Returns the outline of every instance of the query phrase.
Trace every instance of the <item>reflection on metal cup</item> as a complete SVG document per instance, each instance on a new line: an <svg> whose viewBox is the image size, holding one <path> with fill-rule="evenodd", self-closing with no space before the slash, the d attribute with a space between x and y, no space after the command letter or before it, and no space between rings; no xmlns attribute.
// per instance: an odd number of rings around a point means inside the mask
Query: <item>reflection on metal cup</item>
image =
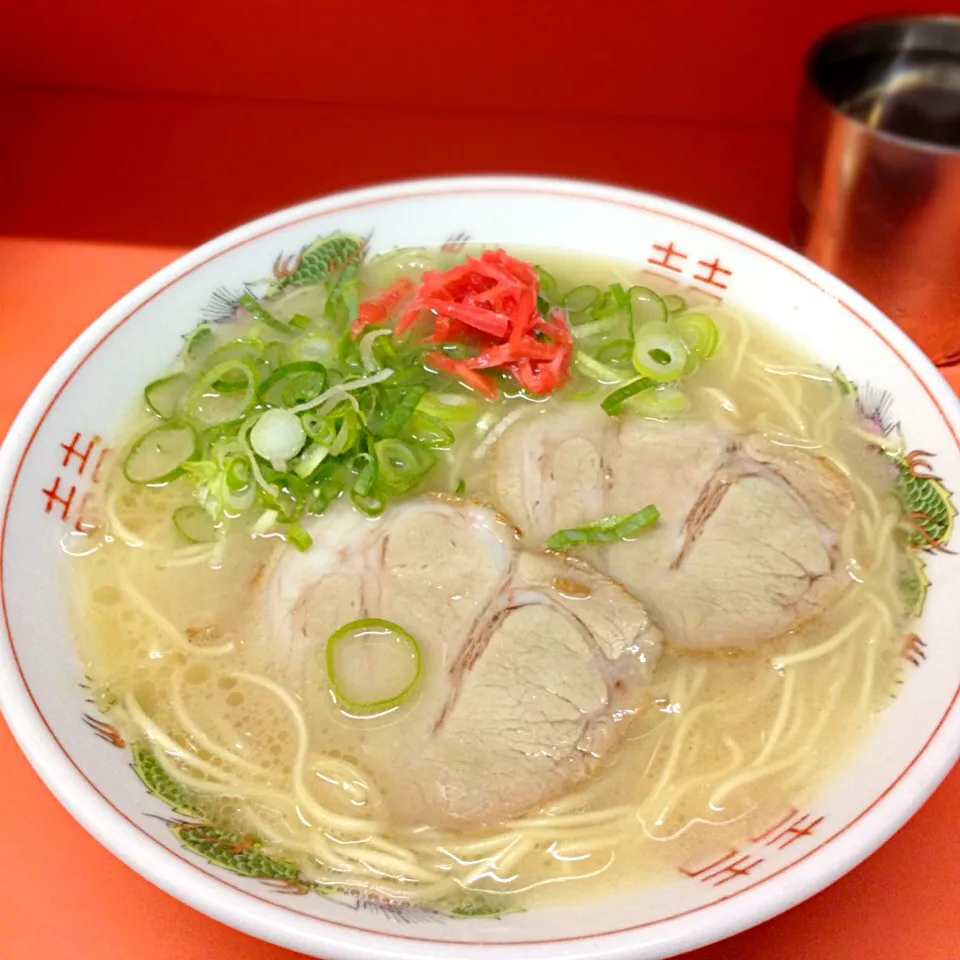
<svg viewBox="0 0 960 960"><path fill-rule="evenodd" d="M801 252L844 280L886 312L939 365L960 360L960 17L944 16L865 21L844 27L820 40L808 54L800 110L796 163L796 184L791 227L792 242Z"/></svg>

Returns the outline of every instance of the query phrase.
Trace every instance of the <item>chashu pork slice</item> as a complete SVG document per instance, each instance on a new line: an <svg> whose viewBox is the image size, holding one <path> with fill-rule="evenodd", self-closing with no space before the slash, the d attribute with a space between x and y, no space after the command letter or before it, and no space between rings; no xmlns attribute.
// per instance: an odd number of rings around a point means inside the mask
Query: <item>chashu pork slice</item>
<svg viewBox="0 0 960 960"><path fill-rule="evenodd" d="M660 653L661 638L642 605L621 587L582 562L549 553L522 550L515 529L490 507L466 501L429 496L392 505L375 521L339 504L312 525L313 548L304 553L283 549L260 580L268 610L270 660L308 705L312 698L331 698L323 667L324 643L340 625L362 617L378 617L397 623L417 639L422 659L420 681L389 724L347 717L342 722L362 727L356 759L375 776L397 822L463 829L497 823L567 792L593 772L623 737L630 720L649 701L645 690Z"/></svg>
<svg viewBox="0 0 960 960"><path fill-rule="evenodd" d="M628 415L609 417L597 405L565 404L521 418L506 431L493 448L496 503L521 529L528 545L542 544L557 530L586 524L606 515L632 513L651 503L660 509L660 522L629 541L580 548L576 553L625 587L648 607L670 644L694 650L748 650L814 618L836 601L849 581L837 548L841 527L855 505L849 483L826 459L755 436L732 436L709 424L688 419L665 422Z"/></svg>

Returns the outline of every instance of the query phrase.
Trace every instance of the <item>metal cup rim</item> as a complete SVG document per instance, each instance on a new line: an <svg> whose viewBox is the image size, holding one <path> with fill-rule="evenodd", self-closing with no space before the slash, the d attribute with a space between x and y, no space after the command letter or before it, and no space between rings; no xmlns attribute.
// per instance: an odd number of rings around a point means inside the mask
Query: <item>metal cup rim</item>
<svg viewBox="0 0 960 960"><path fill-rule="evenodd" d="M948 14L877 16L860 18L841 24L820 37L808 48L803 61L804 86L829 110L867 135L911 151L960 157L960 146L933 142L872 127L842 107L818 79L818 72L825 66L824 61L832 54L836 57L849 44L848 50L854 51L857 47L850 42L859 39L865 41L860 49L878 51L917 48L916 44L901 46L879 43L871 47L867 42L872 37L882 38L885 33L893 40L911 30L921 30L926 41L922 49L955 53L960 61L960 15ZM935 43L933 38L934 30L941 36L949 37L950 43Z"/></svg>

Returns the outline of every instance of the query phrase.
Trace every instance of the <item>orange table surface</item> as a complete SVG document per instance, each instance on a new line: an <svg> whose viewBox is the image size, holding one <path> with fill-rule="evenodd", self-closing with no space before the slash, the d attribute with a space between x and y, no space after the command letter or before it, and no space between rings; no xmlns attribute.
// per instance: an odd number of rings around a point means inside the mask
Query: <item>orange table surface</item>
<svg viewBox="0 0 960 960"><path fill-rule="evenodd" d="M151 886L101 847L64 811L34 773L0 721L0 837L5 865L0 869L0 960L102 960L116 957L161 960L280 960L297 955L245 936L208 919ZM686 955L688 960L914 960L958 960L960 953L960 768L954 770L919 813L883 848L835 885L785 914L736 937ZM174 248L0 237L0 437L33 386L63 348L120 295L182 252ZM960 368L947 373L955 387L960 387Z"/></svg>

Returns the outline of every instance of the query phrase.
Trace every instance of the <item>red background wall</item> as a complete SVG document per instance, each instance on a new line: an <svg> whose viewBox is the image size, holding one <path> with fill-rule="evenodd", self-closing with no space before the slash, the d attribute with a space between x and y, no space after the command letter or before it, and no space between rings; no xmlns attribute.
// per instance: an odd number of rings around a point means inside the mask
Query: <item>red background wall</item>
<svg viewBox="0 0 960 960"><path fill-rule="evenodd" d="M777 235L785 234L789 194L793 117L803 51L816 36L843 20L887 11L960 10L960 0L790 0L691 0L525 0L382 2L227 0L65 0L45 3L0 0L0 131L0 222L6 233L192 244L261 212L330 190L388 178L465 171L541 172L619 181L678 196Z"/></svg>
<svg viewBox="0 0 960 960"><path fill-rule="evenodd" d="M0 79L18 84L292 100L315 103L507 111L540 115L680 118L708 122L735 121L750 124L791 121L801 53L818 35L843 20L885 12L958 9L957 2L858 0L772 2L768 0L689 0L490 0L468 3L447 0L281 3L264 0L166 0L162 3L125 0L68 0L56 4L10 2L0 46Z"/></svg>

